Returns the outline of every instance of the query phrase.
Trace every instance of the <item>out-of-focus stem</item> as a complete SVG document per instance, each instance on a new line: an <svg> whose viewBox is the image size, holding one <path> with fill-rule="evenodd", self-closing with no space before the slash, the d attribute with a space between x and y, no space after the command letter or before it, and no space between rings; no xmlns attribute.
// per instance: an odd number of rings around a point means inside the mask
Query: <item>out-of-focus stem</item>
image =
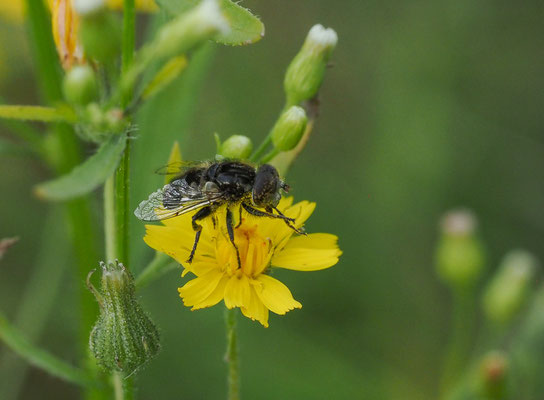
<svg viewBox="0 0 544 400"><path fill-rule="evenodd" d="M228 364L228 400L240 400L240 382L239 363L238 340L236 325L236 309L226 309L225 317L226 321L227 345L227 351L225 357L225 359Z"/></svg>
<svg viewBox="0 0 544 400"><path fill-rule="evenodd" d="M441 381L441 391L444 398L461 377L462 373L467 365L469 360L472 344L476 305L474 288L466 288L464 289L456 289L453 293L453 315L451 333L448 346L446 353Z"/></svg>

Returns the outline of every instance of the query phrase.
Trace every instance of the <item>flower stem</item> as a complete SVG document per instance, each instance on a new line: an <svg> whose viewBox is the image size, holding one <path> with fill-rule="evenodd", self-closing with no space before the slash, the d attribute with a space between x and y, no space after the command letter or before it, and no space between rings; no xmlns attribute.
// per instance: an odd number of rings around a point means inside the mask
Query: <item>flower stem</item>
<svg viewBox="0 0 544 400"><path fill-rule="evenodd" d="M472 343L474 319L475 319L475 295L471 287L468 289L456 289L453 294L454 296L452 329L451 337L447 349L442 378L442 398L446 398L446 395L459 379L463 370L466 365L469 358Z"/></svg>
<svg viewBox="0 0 544 400"><path fill-rule="evenodd" d="M238 341L238 337L236 329L236 309L226 309L225 316L226 322L227 344L227 351L225 356L225 360L228 364L229 369L228 374L228 400L240 400L240 383L239 362Z"/></svg>

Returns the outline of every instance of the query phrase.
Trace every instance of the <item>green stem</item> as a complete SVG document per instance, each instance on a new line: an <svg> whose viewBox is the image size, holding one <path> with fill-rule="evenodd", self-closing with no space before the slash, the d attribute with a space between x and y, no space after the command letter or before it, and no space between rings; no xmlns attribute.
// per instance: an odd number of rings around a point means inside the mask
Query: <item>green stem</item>
<svg viewBox="0 0 544 400"><path fill-rule="evenodd" d="M134 58L135 40L135 0L123 0L123 26L122 49L122 75L126 74L130 67ZM123 93L123 97L121 100L123 109L130 103L132 95L132 90L129 90Z"/></svg>
<svg viewBox="0 0 544 400"><path fill-rule="evenodd" d="M0 105L0 118L22 120L29 120L47 122L56 122L61 121L73 123L77 121L77 117L74 111L69 107L59 108L38 106L18 105Z"/></svg>
<svg viewBox="0 0 544 400"><path fill-rule="evenodd" d="M130 138L127 134L127 141L124 153L116 173L106 183L104 189L106 244L106 252L109 259L117 259L126 266L130 264L128 257L129 253L128 246L129 189L130 153ZM122 78L129 69L133 58L135 42L135 0L124 0L122 58ZM119 372L113 372L112 378L115 396L115 400L133 400L132 381ZM124 110L131 101L132 90L123 93L121 100L121 106Z"/></svg>
<svg viewBox="0 0 544 400"><path fill-rule="evenodd" d="M273 149L259 160L258 159L259 164L267 163L268 162L280 153L281 152L277 149L275 148Z"/></svg>
<svg viewBox="0 0 544 400"><path fill-rule="evenodd" d="M458 289L454 291L453 306L453 315L451 335L446 354L442 378L442 393L444 398L461 377L463 371L469 360L472 345L473 331L476 307L475 304L475 294L472 288L466 289Z"/></svg>
<svg viewBox="0 0 544 400"><path fill-rule="evenodd" d="M250 158L250 161L256 162L257 161L265 154L266 150L272 142L272 137L270 132Z"/></svg>
<svg viewBox="0 0 544 400"><path fill-rule="evenodd" d="M113 175L104 183L104 226L105 244L106 262L115 260L116 250L116 237L115 214L115 180Z"/></svg>
<svg viewBox="0 0 544 400"><path fill-rule="evenodd" d="M143 270L137 277L135 283L137 288L142 288L163 275L168 272L179 268L179 263L172 259L168 256L162 253L157 252L152 260Z"/></svg>
<svg viewBox="0 0 544 400"><path fill-rule="evenodd" d="M31 364L50 373L50 374L75 384L86 386L92 385L93 382L90 376L83 371L57 358L44 350L33 345L23 338L22 334L11 325L1 312L0 315L0 339L11 349Z"/></svg>
<svg viewBox="0 0 544 400"><path fill-rule="evenodd" d="M240 384L239 361L238 340L236 328L236 317L237 309L227 309L225 314L226 322L227 344L227 351L225 357L229 369L228 374L228 400L240 400Z"/></svg>

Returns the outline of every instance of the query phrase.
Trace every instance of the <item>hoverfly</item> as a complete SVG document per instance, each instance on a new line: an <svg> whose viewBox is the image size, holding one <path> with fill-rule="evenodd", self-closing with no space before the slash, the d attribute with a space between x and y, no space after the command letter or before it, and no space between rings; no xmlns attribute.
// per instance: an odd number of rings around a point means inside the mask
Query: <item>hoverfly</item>
<svg viewBox="0 0 544 400"><path fill-rule="evenodd" d="M252 216L274 218L283 220L291 229L300 234L304 234L304 230L294 227L295 219L286 217L277 207L281 197L281 191L288 193L290 187L281 180L275 167L267 164L260 165L258 168L241 161L226 160L209 162L171 164L165 167L168 174L177 173L176 177L163 187L150 195L147 200L142 201L135 211L136 217L144 221L158 221L178 216L194 210L198 210L192 218L192 225L195 235L193 247L187 262L191 263L197 248L203 227L197 222L212 215L222 205L227 204L226 217L226 225L229 238L236 251L239 267L241 263L238 249L234 241L234 230L232 209L238 206L241 217L242 209Z"/></svg>

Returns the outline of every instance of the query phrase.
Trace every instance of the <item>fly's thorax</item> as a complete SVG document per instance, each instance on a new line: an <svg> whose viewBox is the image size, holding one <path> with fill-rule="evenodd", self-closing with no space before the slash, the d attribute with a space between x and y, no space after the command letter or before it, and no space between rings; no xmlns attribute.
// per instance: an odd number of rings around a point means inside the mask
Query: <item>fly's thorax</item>
<svg viewBox="0 0 544 400"><path fill-rule="evenodd" d="M260 207L276 207L281 199L280 189L282 185L279 175L275 167L267 164L263 164L258 169L255 178L255 180L252 191L252 201L255 206Z"/></svg>

